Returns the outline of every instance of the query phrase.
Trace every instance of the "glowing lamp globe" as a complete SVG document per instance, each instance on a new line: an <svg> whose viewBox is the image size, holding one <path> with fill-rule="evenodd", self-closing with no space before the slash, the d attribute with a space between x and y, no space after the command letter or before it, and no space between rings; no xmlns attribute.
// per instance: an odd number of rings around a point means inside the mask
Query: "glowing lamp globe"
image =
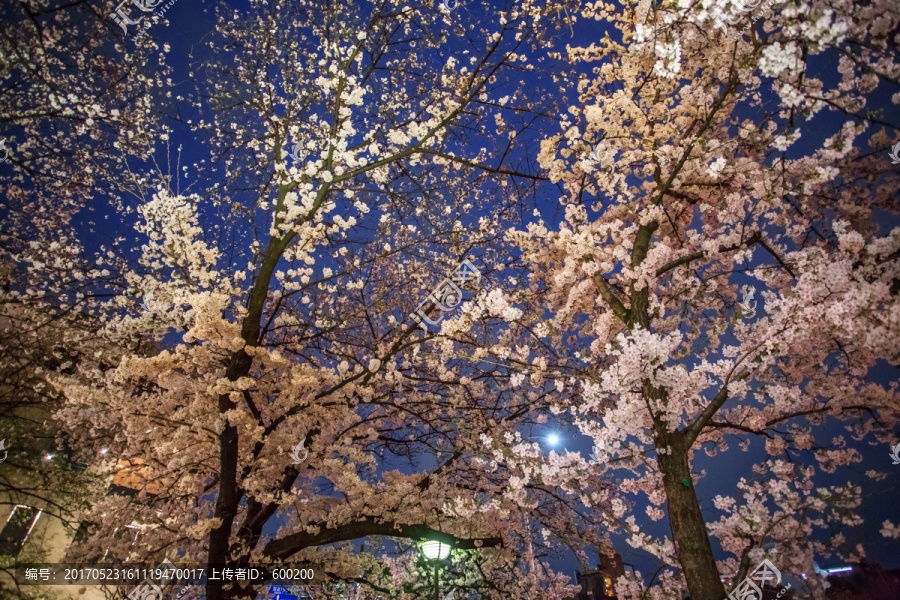
<svg viewBox="0 0 900 600"><path fill-rule="evenodd" d="M443 560L449 556L451 549L450 545L437 541L427 541L421 545L421 550L425 557L430 560Z"/></svg>

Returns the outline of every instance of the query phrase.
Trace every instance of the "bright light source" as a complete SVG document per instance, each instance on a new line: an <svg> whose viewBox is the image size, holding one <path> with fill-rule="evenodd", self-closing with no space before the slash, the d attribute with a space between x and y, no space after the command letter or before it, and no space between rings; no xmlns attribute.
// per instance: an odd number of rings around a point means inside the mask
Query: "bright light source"
<svg viewBox="0 0 900 600"><path fill-rule="evenodd" d="M825 571L830 574L846 572L852 571L853 568L850 566L846 566L848 567L839 567L827 569Z"/></svg>
<svg viewBox="0 0 900 600"><path fill-rule="evenodd" d="M449 556L451 549L449 545L438 541L428 541L423 543L421 547L423 553L428 560L442 560Z"/></svg>
<svg viewBox="0 0 900 600"><path fill-rule="evenodd" d="M555 433L551 433L551 434L547 436L547 440L550 445L553 446L557 445L559 443L560 439L559 435Z"/></svg>
<svg viewBox="0 0 900 600"><path fill-rule="evenodd" d="M102 448L100 451L100 453L104 455L108 452L108 448Z"/></svg>
<svg viewBox="0 0 900 600"><path fill-rule="evenodd" d="M50 461L52 460L54 455L52 454L47 454L43 457L45 461Z"/></svg>

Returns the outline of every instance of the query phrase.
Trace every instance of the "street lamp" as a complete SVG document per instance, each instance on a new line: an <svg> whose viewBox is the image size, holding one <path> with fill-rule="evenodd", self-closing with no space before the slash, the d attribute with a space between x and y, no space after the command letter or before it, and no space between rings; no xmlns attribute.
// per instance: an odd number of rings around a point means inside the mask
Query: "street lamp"
<svg viewBox="0 0 900 600"><path fill-rule="evenodd" d="M422 553L428 561L433 565L434 571L434 600L440 600L439 575L439 569L442 561L450 555L451 546L445 543L438 541L431 540L423 543L420 548Z"/></svg>

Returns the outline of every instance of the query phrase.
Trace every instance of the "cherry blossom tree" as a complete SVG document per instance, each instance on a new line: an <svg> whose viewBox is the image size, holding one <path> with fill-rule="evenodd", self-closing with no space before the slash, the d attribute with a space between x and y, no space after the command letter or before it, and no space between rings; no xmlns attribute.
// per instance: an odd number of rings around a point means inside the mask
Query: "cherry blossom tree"
<svg viewBox="0 0 900 600"><path fill-rule="evenodd" d="M582 373L558 379L557 410L596 444L594 459L581 467L617 481L623 497L583 493L632 544L674 567L649 592L638 582L620 581L619 597L680 598L686 588L693 600L721 600L727 593L720 576L736 584L765 557L794 574L811 571L813 555L846 550L841 526L858 525L859 486L818 486L817 477L862 460L851 439L886 445L900 415L896 386L876 385L867 376L880 360L898 365L900 230L886 225L897 209L898 172L886 153L897 137L896 116L878 102L900 103L896 7L884 2L860 4L803 1L760 11L761 21L736 38L723 17L742 25L757 16L722 3L631 2L585 6L581 16L611 24L621 35L568 51L574 69L592 69L591 79L579 83L580 101L567 108L559 133L544 141L539 163L562 188L566 214L559 225L538 221L509 235L530 265L527 284L516 299L529 306L518 322L533 329L532 347ZM754 465L731 494L714 488L693 467L697 451L731 461L736 448L746 452L764 442L767 458ZM650 504L647 516L655 522L667 516L673 535L659 540L646 534L628 504L638 497ZM846 426L846 434L827 441L816 434L834 418ZM729 555L716 562L711 537ZM814 534L832 527L825 543ZM716 494L706 507L698 499Z"/></svg>
<svg viewBox="0 0 900 600"><path fill-rule="evenodd" d="M117 189L126 155L148 158L149 141L159 137L160 106L151 106L169 71L162 54L153 68L143 64L157 47L149 38L136 47L121 44L101 7L87 1L55 2L25 0L4 6L0 50L0 134L6 150L0 173L4 193L0 201L0 329L3 351L0 355L5 415L16 421L23 411L43 411L49 416L58 397L45 376L55 372L74 373L79 365L101 365L104 352L113 364L119 353L98 335L97 281L105 282L111 273L87 258L81 228L97 226L95 214L104 203L96 198L98 190ZM58 423L28 424L32 439L55 435ZM42 485L45 490L59 489L57 485Z"/></svg>
<svg viewBox="0 0 900 600"><path fill-rule="evenodd" d="M502 9L484 7L484 18L459 17L434 7L387 0L368 7L301 1L253 1L247 14L222 9L209 53L190 75L202 82L196 95L173 91L171 119L148 136L163 109L136 99L133 129L118 138L120 178L104 190L120 222L108 244L90 240L98 228L76 224L74 212L52 215L73 234L66 244L37 244L45 259L14 258L53 295L74 292L116 352L80 361L74 373L58 369L49 379L67 403L57 414L75 444L85 452L110 447L109 475L128 468L140 489L135 497L99 496L80 516L96 527L70 557L92 563L106 554L143 562L174 556L212 566L269 563L313 567L319 578L361 583L374 592L415 598L426 588L410 545L423 538L439 538L454 547L455 586L489 598L566 596L566 580L539 563L552 539L597 539L595 518L578 512L575 488L557 489L553 477L529 486L526 504L508 458L537 449L520 430L545 418L544 387L482 360L491 339L500 347L519 334L503 324L517 314L503 290L513 285L494 272L505 220L516 218L520 204L543 179L512 146L527 138L552 95L520 80L535 71L548 26L558 25L559 6L538 2ZM425 300L465 260L479 256L480 273L466 287L467 296L495 277L494 289L458 319L440 318L438 302ZM183 125L206 139L209 159L182 166L178 152L159 157ZM255 597L255 586L210 582L204 591L209 599ZM114 529L133 522L142 528L137 541L116 538ZM419 320L440 321L441 330L425 333L409 315L420 310ZM84 154L101 157L114 151L94 143ZM125 147L122 138L140 138L147 147ZM582 475L562 465L559 481ZM363 554L351 543L364 537L370 546ZM505 357L526 357L528 348L513 348ZM488 451L483 437L497 439Z"/></svg>
<svg viewBox="0 0 900 600"><path fill-rule="evenodd" d="M26 0L3 5L0 41L0 136L4 147L0 171L0 376L3 436L7 447L0 484L5 501L41 508L42 514L58 519L73 531L79 526L78 513L105 483L93 473L70 468L86 456L71 446L66 430L52 416L64 397L49 381L55 374L74 374L78 368L91 368L108 360L112 365L121 353L100 336L92 281L109 276L86 259L76 228L92 221L93 196L98 189L115 188L125 151L146 157L148 139L155 136L158 113L149 108L155 88L164 82L167 69L163 61L152 76L143 75L143 59L156 48L150 39L128 52L117 40L101 8L87 1L53 2ZM46 549L34 544L38 553L20 557L40 561ZM17 597L28 597L33 588L16 590Z"/></svg>
<svg viewBox="0 0 900 600"><path fill-rule="evenodd" d="M646 2L583 6L579 15L619 32L561 55L554 31L567 35L574 5L527 1L506 6L414 6L398 1L336 5L305 0L253 0L247 13L225 9L189 77L201 83L194 94L172 84L166 44L144 35L134 42L93 3L20 2L2 41L2 135L12 135L10 162L0 166L8 194L2 201L3 333L15 349L0 369L28 362L27 385L51 385L67 440L86 457L109 446L108 475L128 466L141 489L135 498L99 495L75 515L96 527L71 558L92 562L106 554L142 562L170 557L212 565L289 564L314 568L318 578L363 584L370 592L413 599L427 588L411 545L429 536L455 547L451 586L489 598L562 598L572 591L542 560L555 547L608 546L615 530L671 567L649 591L638 581L621 579L619 597L722 599L721 574L736 582L773 550L792 557L785 570L809 570L813 555L843 547L840 532L823 544L814 534L830 526L859 524L857 486L816 486L817 477L861 460L848 438L884 443L897 423L897 389L871 384L868 371L882 359L897 365L899 232L879 225L896 207L897 173L886 157L897 131L877 102L897 95L896 9L883 2L860 6L816 0L766 11L744 39L723 28L758 16L730 5ZM768 454L733 490L702 506L694 453L726 457L732 443L750 451L760 440ZM552 411L595 441L592 460L571 452L543 453L528 431L549 421ZM561 224L537 221L508 233L547 179L561 186L565 207ZM465 258L481 270L462 287L480 297L455 317L443 317L441 303L458 303L446 280ZM671 523L672 539L650 537L628 507L637 495L651 504L647 518ZM208 584L211 599L254 596L254 586ZM206 140L201 160L170 146L175 137ZM827 418L843 423L849 432L827 444L816 436ZM140 524L138 543L115 537L117 526ZM712 539L730 556L716 562ZM62 362L42 361L48 346ZM558 117L552 132L537 127Z"/></svg>

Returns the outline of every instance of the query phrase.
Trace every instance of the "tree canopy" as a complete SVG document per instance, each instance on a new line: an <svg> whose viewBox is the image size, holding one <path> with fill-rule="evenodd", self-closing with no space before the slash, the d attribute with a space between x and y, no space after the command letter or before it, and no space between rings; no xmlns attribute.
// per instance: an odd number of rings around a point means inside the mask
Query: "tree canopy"
<svg viewBox="0 0 900 600"><path fill-rule="evenodd" d="M8 163L1 163L2 390L11 401L48 402L60 440L87 462L109 448L97 474L110 477L129 465L135 496L94 492L66 516L94 524L69 555L88 564L112 555L132 561L184 560L213 565L285 564L313 568L317 580L358 584L373 597L421 598L432 588L413 547L422 539L441 539L454 549L445 589L474 598L564 598L577 591L550 561L556 555L611 551L619 539L656 560L660 570L617 579L618 598L720 600L765 558L794 576L811 572L816 556L864 557L845 532L864 523L862 481L885 481L880 465L860 469L866 444L893 445L900 420L897 384L879 381L876 371L896 380L900 326L900 231L896 220L899 172L888 151L898 140L900 12L892 4L801 0L768 7L669 0L576 5L553 0L449 5L266 0L214 8L215 29L176 57L171 19L134 0L150 34L108 18L113 8L81 2L25 1L3 9L0 133L12 137ZM544 450L537 437L557 428L594 451ZM703 473L709 461L734 461L742 476L735 487L720 484ZM255 598L260 586L206 584L208 599ZM142 528L136 543L115 533L129 522ZM822 598L821 581L810 582L808 595ZM883 535L896 539L900 530L888 521Z"/></svg>

